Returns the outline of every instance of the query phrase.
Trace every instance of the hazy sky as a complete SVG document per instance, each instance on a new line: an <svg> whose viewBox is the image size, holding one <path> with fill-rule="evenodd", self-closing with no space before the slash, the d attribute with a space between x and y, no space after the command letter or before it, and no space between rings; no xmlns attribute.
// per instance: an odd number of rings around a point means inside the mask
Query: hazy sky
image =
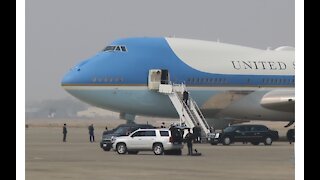
<svg viewBox="0 0 320 180"><path fill-rule="evenodd" d="M178 37L198 39L224 42L266 49L268 47L274 48L285 45L294 46L294 0L203 0L199 1L189 0L158 0L96 0L92 1L86 0L26 0L26 102L48 99L60 98L69 96L60 86L60 82L64 74L76 63L93 55L109 43L118 38L136 36L167 36L174 35Z"/></svg>

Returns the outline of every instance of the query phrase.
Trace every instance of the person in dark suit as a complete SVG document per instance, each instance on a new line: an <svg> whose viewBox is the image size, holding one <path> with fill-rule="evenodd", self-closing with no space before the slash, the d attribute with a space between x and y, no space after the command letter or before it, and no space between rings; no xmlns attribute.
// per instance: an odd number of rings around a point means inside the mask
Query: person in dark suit
<svg viewBox="0 0 320 180"><path fill-rule="evenodd" d="M67 129L66 124L66 122L63 127L63 142L66 142Z"/></svg>
<svg viewBox="0 0 320 180"><path fill-rule="evenodd" d="M187 142L188 151L188 155L192 155L193 153L192 144L193 138L194 140L193 134L192 134L190 129L188 129L188 132L185 137L185 141Z"/></svg>
<svg viewBox="0 0 320 180"><path fill-rule="evenodd" d="M183 94L183 100L188 107L188 105L189 93L186 91L184 91Z"/></svg>
<svg viewBox="0 0 320 180"><path fill-rule="evenodd" d="M92 123L88 128L89 132L89 136L90 142L94 142L95 141L94 138L94 128Z"/></svg>

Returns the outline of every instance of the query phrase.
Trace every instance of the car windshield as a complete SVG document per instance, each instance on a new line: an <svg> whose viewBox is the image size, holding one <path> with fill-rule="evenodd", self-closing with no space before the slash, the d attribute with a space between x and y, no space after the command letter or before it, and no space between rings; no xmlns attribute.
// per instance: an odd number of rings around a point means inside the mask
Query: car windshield
<svg viewBox="0 0 320 180"><path fill-rule="evenodd" d="M130 129L130 127L121 127L119 128L113 133L118 134L126 134Z"/></svg>
<svg viewBox="0 0 320 180"><path fill-rule="evenodd" d="M237 127L230 126L226 128L225 127L224 132L231 132L235 130L236 128Z"/></svg>

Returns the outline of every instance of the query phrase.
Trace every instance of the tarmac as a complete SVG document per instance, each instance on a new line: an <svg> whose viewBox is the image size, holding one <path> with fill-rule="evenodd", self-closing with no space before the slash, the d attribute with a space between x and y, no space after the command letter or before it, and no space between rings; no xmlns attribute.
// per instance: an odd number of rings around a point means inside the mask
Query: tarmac
<svg viewBox="0 0 320 180"><path fill-rule="evenodd" d="M274 142L272 146L244 144L240 143L227 146L220 145L214 146L207 144L194 144L194 146L203 156L187 156L187 148L185 145L182 156L166 155L155 156L152 152L140 152L136 155L118 155L115 151L105 152L100 148L99 143L103 129L101 128L95 131L96 139L96 143L90 143L88 131L86 127L74 127L68 128L67 143L62 143L62 128L52 127L30 127L26 129L26 180L55 180L59 179L80 180L140 180L144 179L161 180L165 179L180 180L218 180L222 179L227 180L290 180L294 179L295 168L294 159L294 145L287 142Z"/></svg>

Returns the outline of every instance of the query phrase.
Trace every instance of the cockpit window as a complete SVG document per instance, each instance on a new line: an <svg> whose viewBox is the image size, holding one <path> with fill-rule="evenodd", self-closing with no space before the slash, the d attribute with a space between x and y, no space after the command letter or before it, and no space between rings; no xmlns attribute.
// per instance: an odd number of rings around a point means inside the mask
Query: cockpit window
<svg viewBox="0 0 320 180"><path fill-rule="evenodd" d="M116 46L108 46L104 48L103 51L114 51Z"/></svg>
<svg viewBox="0 0 320 180"><path fill-rule="evenodd" d="M125 46L121 46L121 50L124 52L126 52L127 51Z"/></svg>
<svg viewBox="0 0 320 180"><path fill-rule="evenodd" d="M127 48L124 46L108 46L104 48L103 51L116 51L127 52Z"/></svg>

